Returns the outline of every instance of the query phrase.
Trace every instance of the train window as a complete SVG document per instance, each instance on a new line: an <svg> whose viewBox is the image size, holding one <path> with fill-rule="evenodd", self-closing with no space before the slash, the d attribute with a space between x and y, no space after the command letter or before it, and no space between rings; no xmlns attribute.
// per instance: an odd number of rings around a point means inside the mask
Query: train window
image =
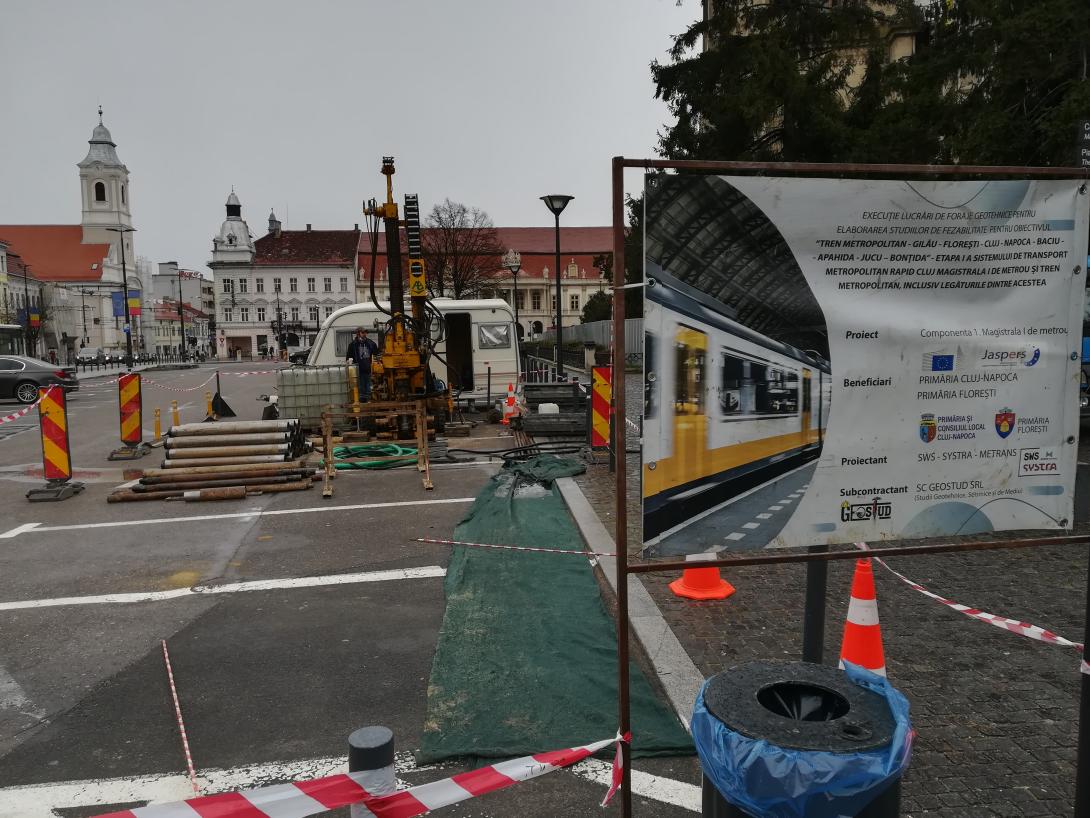
<svg viewBox="0 0 1090 818"><path fill-rule="evenodd" d="M677 333L675 347L676 366L675 381L675 414L699 415L704 413L704 391L706 352L707 346L705 333L679 325Z"/></svg>
<svg viewBox="0 0 1090 818"><path fill-rule="evenodd" d="M797 414L799 397L799 376L797 372L771 363L743 357L724 348L722 352L721 383L719 390L719 407L722 415L740 417L763 415Z"/></svg>
<svg viewBox="0 0 1090 818"><path fill-rule="evenodd" d="M658 375L657 348L658 342L654 333L646 332L644 341L644 417L649 419L657 417L658 412L659 394L657 379Z"/></svg>

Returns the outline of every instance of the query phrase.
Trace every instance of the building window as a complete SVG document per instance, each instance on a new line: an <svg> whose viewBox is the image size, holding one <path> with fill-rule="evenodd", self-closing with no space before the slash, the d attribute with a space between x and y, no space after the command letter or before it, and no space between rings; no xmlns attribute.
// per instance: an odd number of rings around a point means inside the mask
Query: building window
<svg viewBox="0 0 1090 818"><path fill-rule="evenodd" d="M290 317L292 322L298 322L300 318L300 309L297 307L290 307Z"/></svg>
<svg viewBox="0 0 1090 818"><path fill-rule="evenodd" d="M231 293L231 279L224 279L222 283L222 293Z"/></svg>
<svg viewBox="0 0 1090 818"><path fill-rule="evenodd" d="M264 322L266 319L266 309L263 307L257 307L256 310L257 322Z"/></svg>
<svg viewBox="0 0 1090 818"><path fill-rule="evenodd" d="M247 293L248 289L248 279L239 279L239 293Z"/></svg>
<svg viewBox="0 0 1090 818"><path fill-rule="evenodd" d="M571 311L579 311L580 297L578 294L572 294L570 297L570 307Z"/></svg>
<svg viewBox="0 0 1090 818"><path fill-rule="evenodd" d="M95 183L94 188L94 197L96 202L107 202L106 193L106 188L103 182L100 181Z"/></svg>
<svg viewBox="0 0 1090 818"><path fill-rule="evenodd" d="M123 184L120 189L121 196L121 200L122 204L126 204L126 194L125 187Z"/></svg>
<svg viewBox="0 0 1090 818"><path fill-rule="evenodd" d="M313 277L307 277L307 292L310 293L316 292L316 279Z"/></svg>
<svg viewBox="0 0 1090 818"><path fill-rule="evenodd" d="M243 322L249 322L249 307L240 307L240 320Z"/></svg>
<svg viewBox="0 0 1090 818"><path fill-rule="evenodd" d="M340 277L340 292L344 293L348 291L348 277Z"/></svg>
<svg viewBox="0 0 1090 818"><path fill-rule="evenodd" d="M522 291L518 291L516 297L516 304L517 308L521 310L525 309L525 293Z"/></svg>
<svg viewBox="0 0 1090 818"><path fill-rule="evenodd" d="M289 292L294 293L298 292L298 279L294 277L289 277Z"/></svg>
<svg viewBox="0 0 1090 818"><path fill-rule="evenodd" d="M555 295L551 295L551 313L555 314L557 307L557 299Z"/></svg>
<svg viewBox="0 0 1090 818"><path fill-rule="evenodd" d="M264 293L264 281L261 277L255 280L255 288L257 293Z"/></svg>
<svg viewBox="0 0 1090 818"><path fill-rule="evenodd" d="M273 286L274 292L281 292L281 278L273 278Z"/></svg>
<svg viewBox="0 0 1090 818"><path fill-rule="evenodd" d="M534 290L531 295L531 300L532 310L537 311L541 310L541 292L538 290Z"/></svg>
<svg viewBox="0 0 1090 818"><path fill-rule="evenodd" d="M229 308L225 308L223 313L225 322L229 323L233 321L232 310Z"/></svg>
<svg viewBox="0 0 1090 818"><path fill-rule="evenodd" d="M323 280L323 291L326 293L332 293L332 277L324 277Z"/></svg>
<svg viewBox="0 0 1090 818"><path fill-rule="evenodd" d="M332 315L333 311L333 306L326 306L324 309L324 314L327 319Z"/></svg>
<svg viewBox="0 0 1090 818"><path fill-rule="evenodd" d="M319 308L316 306L310 306L309 311L310 321L317 322L319 319Z"/></svg>

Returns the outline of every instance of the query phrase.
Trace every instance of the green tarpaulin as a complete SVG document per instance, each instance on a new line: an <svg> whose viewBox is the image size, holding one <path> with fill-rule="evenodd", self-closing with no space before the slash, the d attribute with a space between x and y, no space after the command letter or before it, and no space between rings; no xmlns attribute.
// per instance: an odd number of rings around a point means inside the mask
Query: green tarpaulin
<svg viewBox="0 0 1090 818"><path fill-rule="evenodd" d="M581 744L613 735L617 727L615 625L605 608L588 560L581 556L455 547L445 582L447 606L429 683L427 715L419 758L422 764L457 756L510 757ZM581 463L545 455L521 464L509 465L489 482L454 533L462 541L582 550L582 540L552 480L582 472ZM633 751L637 756L692 753L691 739L673 713L657 698L641 671L633 663L631 684Z"/></svg>

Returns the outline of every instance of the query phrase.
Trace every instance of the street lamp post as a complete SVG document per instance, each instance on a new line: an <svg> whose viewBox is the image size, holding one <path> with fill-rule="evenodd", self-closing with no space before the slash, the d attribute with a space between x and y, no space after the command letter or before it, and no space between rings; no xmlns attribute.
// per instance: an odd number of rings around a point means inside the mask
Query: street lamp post
<svg viewBox="0 0 1090 818"><path fill-rule="evenodd" d="M119 233L120 238L121 256L123 280L123 298L125 322L126 348L126 367L131 371L133 364L132 339L132 331L128 291L125 248L124 234L135 232L135 228L120 225L116 227L106 227L106 231Z"/></svg>
<svg viewBox="0 0 1090 818"><path fill-rule="evenodd" d="M521 327L519 320L517 289L517 276L521 268L521 257L519 252L510 248L503 256L503 265L511 272L513 279L513 287L512 296L514 308L514 316L516 327L516 345L520 338L520 333Z"/></svg>
<svg viewBox="0 0 1090 818"><path fill-rule="evenodd" d="M560 257L560 214L574 197L569 195L556 194L539 197L553 214L555 219L555 264L556 286L556 359L558 380L564 380L564 372L562 334L562 303Z"/></svg>

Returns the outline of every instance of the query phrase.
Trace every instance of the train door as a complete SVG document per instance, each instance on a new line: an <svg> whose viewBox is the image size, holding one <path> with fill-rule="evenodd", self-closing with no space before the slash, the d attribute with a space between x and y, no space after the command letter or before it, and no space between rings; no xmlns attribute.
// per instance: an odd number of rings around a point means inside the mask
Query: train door
<svg viewBox="0 0 1090 818"><path fill-rule="evenodd" d="M808 369L803 367L802 376L802 392L801 421L802 441L804 446L809 445L811 438L810 434L812 409L811 380L812 372Z"/></svg>
<svg viewBox="0 0 1090 818"><path fill-rule="evenodd" d="M705 395L707 364L707 337L704 332L679 324L675 338L674 445L671 474L667 476L668 485L675 486L684 483L688 475L704 473L707 444L707 429L705 409Z"/></svg>

